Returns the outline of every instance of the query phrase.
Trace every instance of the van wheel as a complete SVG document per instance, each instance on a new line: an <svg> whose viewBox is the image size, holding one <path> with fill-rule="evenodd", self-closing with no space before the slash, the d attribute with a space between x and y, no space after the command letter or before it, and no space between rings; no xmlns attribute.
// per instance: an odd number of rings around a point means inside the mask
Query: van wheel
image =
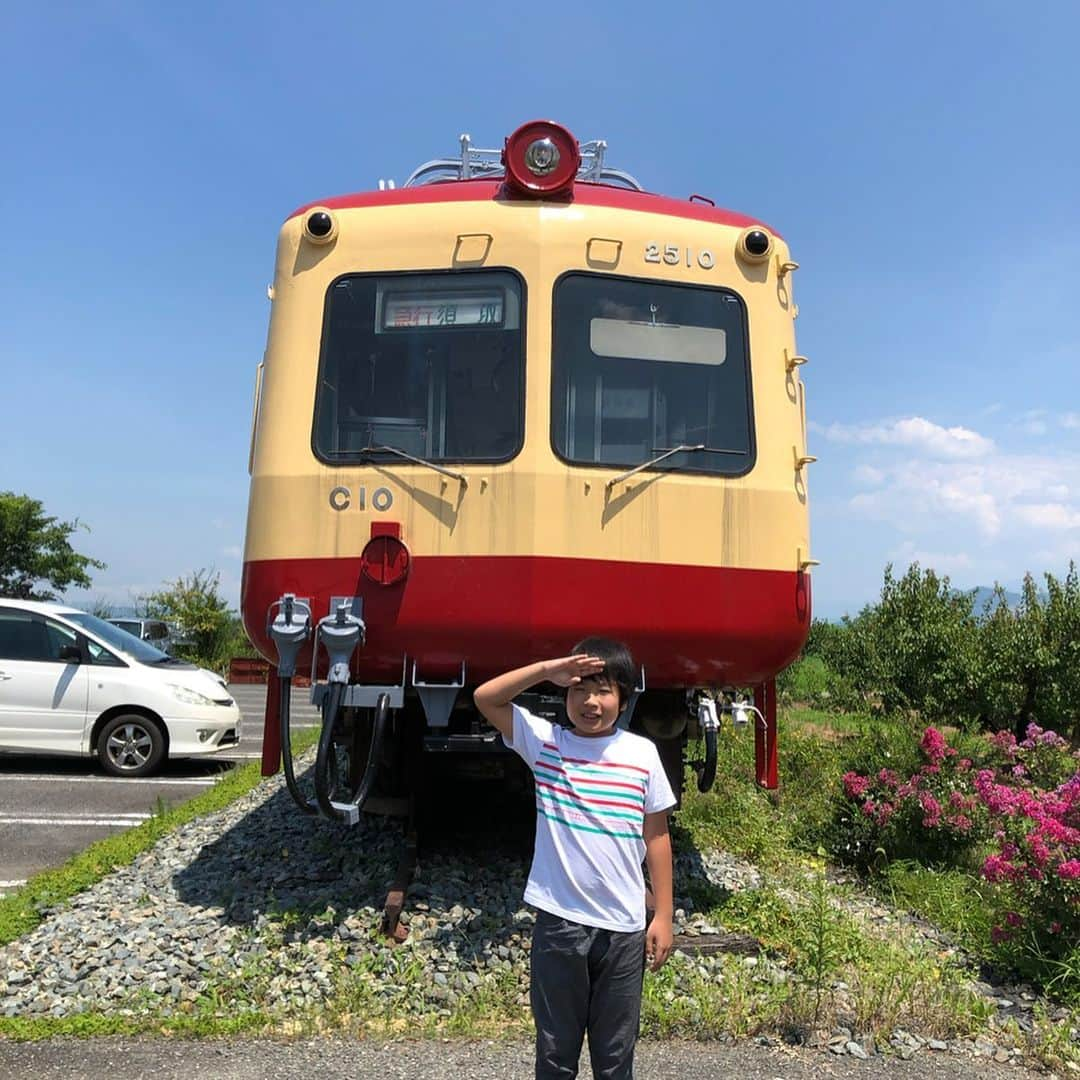
<svg viewBox="0 0 1080 1080"><path fill-rule="evenodd" d="M104 770L114 776L133 777L146 776L157 770L165 755L165 743L160 729L154 722L135 714L125 714L114 717L103 726L97 741L97 754Z"/></svg>

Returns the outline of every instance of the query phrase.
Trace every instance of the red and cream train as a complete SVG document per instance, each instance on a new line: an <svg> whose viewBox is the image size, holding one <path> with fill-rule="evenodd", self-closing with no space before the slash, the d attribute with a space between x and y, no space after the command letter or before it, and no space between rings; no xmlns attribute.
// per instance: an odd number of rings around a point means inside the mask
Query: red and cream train
<svg viewBox="0 0 1080 1080"><path fill-rule="evenodd" d="M427 163L403 187L332 198L296 210L279 234L267 349L256 388L242 605L246 631L279 672L268 698L263 771L275 771L283 748L291 786L304 808L351 821L374 784L390 794L407 795L423 753L497 754L498 745L472 708L470 688L503 669L566 651L585 632L626 640L643 668L631 726L656 739L670 772L680 780L687 734L714 733L715 703L740 720L751 714L735 700L753 691L759 782L776 785L774 677L799 652L811 615L804 394L793 330L792 263L786 242L768 226L695 197L682 201L643 192L631 176L606 166L603 143L578 144L565 128L540 120L520 127L498 152L475 149L463 135L460 157ZM302 797L291 773L286 689L293 671L312 671L325 718L313 799Z"/></svg>

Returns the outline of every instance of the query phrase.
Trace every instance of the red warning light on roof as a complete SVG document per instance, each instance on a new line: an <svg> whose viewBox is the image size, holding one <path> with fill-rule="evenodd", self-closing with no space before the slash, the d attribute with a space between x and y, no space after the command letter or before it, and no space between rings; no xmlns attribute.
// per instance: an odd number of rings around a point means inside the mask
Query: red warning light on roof
<svg viewBox="0 0 1080 1080"><path fill-rule="evenodd" d="M581 162L579 144L567 129L551 121L538 120L525 123L506 139L502 157L506 170L507 182L521 193L536 196L556 194L571 189Z"/></svg>

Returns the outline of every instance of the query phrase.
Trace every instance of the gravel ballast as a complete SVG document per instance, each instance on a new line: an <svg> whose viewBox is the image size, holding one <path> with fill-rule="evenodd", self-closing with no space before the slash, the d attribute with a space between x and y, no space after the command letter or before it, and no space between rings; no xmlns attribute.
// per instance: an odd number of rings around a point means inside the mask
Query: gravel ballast
<svg viewBox="0 0 1080 1080"><path fill-rule="evenodd" d="M310 1018L340 999L344 981L365 1007L405 1022L452 1017L462 1004L490 991L527 1008L528 956L533 913L521 903L528 863L520 830L469 851L455 845L423 847L402 920L410 932L404 945L390 945L378 933L381 909L405 842L400 822L367 816L352 830L298 812L277 776L224 810L181 827L149 851L51 912L30 934L0 949L0 1018L68 1017L85 1012L165 1020L224 1008L230 1015L254 1010L289 1030L289 1018ZM725 854L679 855L676 871L677 933L685 951L669 964L675 973L668 1000L689 994L693 979L721 982L734 963L756 982L776 986L792 977L782 960L750 948L739 956L692 947L725 932L691 910L685 887L696 877L727 893L760 886L760 874L752 865ZM1002 1062L1021 1057L1020 1051L988 1039L939 1041L916 1032L898 1031L891 1036L891 1052L906 1059L919 1052L972 1055ZM1030 1017L1035 996L1022 988L1008 991L973 982L977 991L994 1000L1003 1020ZM821 1053L863 1058L880 1050L861 1033L839 1027ZM893 924L896 915L866 902L860 918Z"/></svg>

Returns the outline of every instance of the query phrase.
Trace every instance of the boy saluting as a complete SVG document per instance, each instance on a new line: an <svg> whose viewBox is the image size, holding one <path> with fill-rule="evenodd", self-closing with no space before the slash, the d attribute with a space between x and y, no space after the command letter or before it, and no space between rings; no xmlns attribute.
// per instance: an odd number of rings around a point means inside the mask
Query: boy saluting
<svg viewBox="0 0 1080 1080"><path fill-rule="evenodd" d="M536 1078L576 1078L583 1037L588 1032L591 1063L596 1080L632 1079L645 962L654 972L665 962L672 947L672 859L666 812L676 803L654 744L615 725L637 682L634 663L626 646L603 638L587 638L574 647L572 655L533 663L490 680L475 690L475 705L534 773L537 815L535 852L524 899L538 909L531 953L531 1004L536 1027ZM512 703L513 698L544 680L567 688L566 709L573 730L555 725ZM647 861L656 910L647 928L642 858Z"/></svg>

